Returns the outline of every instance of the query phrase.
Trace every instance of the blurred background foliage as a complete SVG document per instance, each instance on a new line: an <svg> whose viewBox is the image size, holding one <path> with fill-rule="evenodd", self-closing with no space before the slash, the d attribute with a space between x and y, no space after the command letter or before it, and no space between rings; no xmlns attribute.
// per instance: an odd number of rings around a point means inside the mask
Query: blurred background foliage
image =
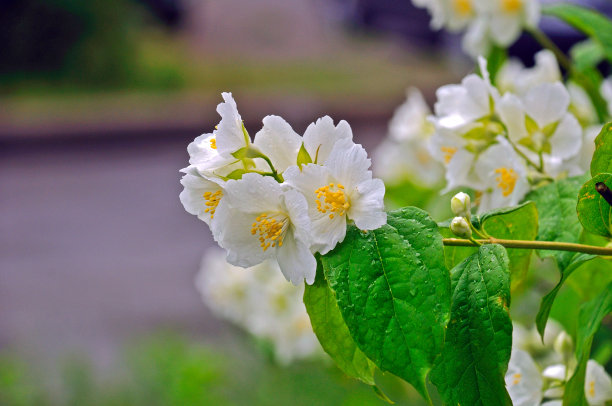
<svg viewBox="0 0 612 406"><path fill-rule="evenodd" d="M354 406L381 405L381 401L370 387L344 376L331 362L303 361L286 366L277 366L256 342L243 339L232 346L196 344L173 333L161 333L130 346L126 351L121 372L108 376L102 380L96 377L88 360L83 358L66 359L58 372L60 383L58 388L50 388L40 376L40 372L13 356L6 354L0 356L0 404L10 406L90 405L94 406L143 405L251 405L256 406L305 405L331 405ZM389 375L381 375L377 378L385 392L398 401L397 405L420 405L421 401L418 395L407 385Z"/></svg>

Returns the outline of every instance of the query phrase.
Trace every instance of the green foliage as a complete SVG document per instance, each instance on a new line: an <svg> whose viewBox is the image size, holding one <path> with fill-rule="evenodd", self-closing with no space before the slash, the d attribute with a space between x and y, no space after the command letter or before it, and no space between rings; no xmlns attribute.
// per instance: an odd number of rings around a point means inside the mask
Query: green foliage
<svg viewBox="0 0 612 406"><path fill-rule="evenodd" d="M504 376L510 356L512 339L512 324L509 317L508 308L510 300L510 274L508 266L508 258L504 248L498 245L486 245L480 247L478 251L460 264L451 271L452 285L452 300L451 317L442 354L432 372L432 382L437 386L442 397L448 405L512 405L505 388Z"/></svg>
<svg viewBox="0 0 612 406"><path fill-rule="evenodd" d="M560 19L587 35L595 42L600 45L607 59L612 62L612 23L607 17L592 9L565 3L567 4L554 4L543 7L543 13Z"/></svg>
<svg viewBox="0 0 612 406"><path fill-rule="evenodd" d="M603 61L605 57L602 46L598 42L588 39L573 46L570 51L570 55L575 66L579 70L583 70L586 68L593 68Z"/></svg>
<svg viewBox="0 0 612 406"><path fill-rule="evenodd" d="M602 129L600 133L595 140L595 146L596 148L591 163L591 175L594 177L601 173L612 173L612 123L607 123Z"/></svg>
<svg viewBox="0 0 612 406"><path fill-rule="evenodd" d="M313 329L321 345L343 372L350 376L358 379L369 385L375 385L374 378L375 366L357 347L349 332L338 307L335 296L327 284L320 261L318 261L316 281L313 285L306 285L304 295L304 302L310 318Z"/></svg>
<svg viewBox="0 0 612 406"><path fill-rule="evenodd" d="M494 210L477 217L473 217L472 222L476 228L480 229L490 236L500 239L535 240L538 229L538 213L534 202L526 202L518 206ZM507 252L510 260L511 282L511 291L515 292L522 288L528 271L532 250L518 249L508 249ZM474 247L463 247L445 246L445 252L446 266L452 268L477 251ZM453 237L447 228L440 231L447 237Z"/></svg>
<svg viewBox="0 0 612 406"><path fill-rule="evenodd" d="M579 192L577 208L578 217L585 230L594 234L606 237L612 237L612 205L597 191L596 186L599 183L603 183L610 188L612 188L612 174L608 173L599 173L592 179L585 183Z"/></svg>
<svg viewBox="0 0 612 406"><path fill-rule="evenodd" d="M559 291L569 276L576 270L588 261L592 260L596 256L582 253L578 253L573 255L568 265L564 268L560 270L561 274L561 279L551 291L542 298L536 318L536 325L541 337L544 338L544 331L553 305Z"/></svg>
<svg viewBox="0 0 612 406"><path fill-rule="evenodd" d="M576 350L577 366L575 371L566 386L563 404L565 406L588 406L584 393L586 366L590 355L593 339L604 317L608 314L612 312L612 284L609 284L597 298L584 304L580 310L579 323L576 340L577 345Z"/></svg>
<svg viewBox="0 0 612 406"><path fill-rule="evenodd" d="M495 83L496 76L501 68L508 59L508 54L507 49L497 46L493 46L491 50L487 59L487 69L492 83Z"/></svg>
<svg viewBox="0 0 612 406"><path fill-rule="evenodd" d="M528 194L525 199L535 202L539 216L539 223L537 241L545 241L578 243L582 231L582 227L576 214L576 201L580 188L585 181L584 177L580 176L560 180L539 188ZM539 251L539 257L554 257L561 271L569 265L575 253L564 251Z"/></svg>
<svg viewBox="0 0 612 406"><path fill-rule="evenodd" d="M388 224L374 231L363 232L350 225L344 241L322 258L326 277L336 296L339 308L353 338L361 350L383 371L389 371L411 383L427 399L426 379L443 344L445 326L448 320L450 307L450 276L444 264L442 237L438 232L436 223L422 210L415 208L406 208L388 213Z"/></svg>

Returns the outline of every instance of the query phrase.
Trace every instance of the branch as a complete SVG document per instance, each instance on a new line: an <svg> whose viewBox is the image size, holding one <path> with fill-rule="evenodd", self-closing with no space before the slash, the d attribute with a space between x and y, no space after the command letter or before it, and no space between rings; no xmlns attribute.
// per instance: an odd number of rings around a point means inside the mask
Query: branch
<svg viewBox="0 0 612 406"><path fill-rule="evenodd" d="M548 250L553 250L577 252L605 256L612 256L612 247L603 247L579 244L571 243L543 241L510 240L490 238L486 239L474 240L480 244L499 244L507 248L531 249ZM467 239L447 238L443 239L444 246L452 246L477 247L477 244Z"/></svg>

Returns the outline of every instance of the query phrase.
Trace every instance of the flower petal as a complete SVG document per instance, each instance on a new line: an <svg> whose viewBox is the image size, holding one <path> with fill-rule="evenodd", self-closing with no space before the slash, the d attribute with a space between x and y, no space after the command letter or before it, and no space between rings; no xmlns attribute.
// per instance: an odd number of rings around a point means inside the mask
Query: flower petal
<svg viewBox="0 0 612 406"><path fill-rule="evenodd" d="M566 113L570 103L570 97L568 92L565 88L563 84L559 82L553 83L546 83L535 86L528 91L524 98L525 111L534 119L540 128L542 128L561 119Z"/></svg>
<svg viewBox="0 0 612 406"><path fill-rule="evenodd" d="M310 123L303 136L305 148L310 155L314 163L323 164L325 163L335 143L340 139L352 140L352 131L348 123L344 120L339 122L335 127L333 121L328 115L319 119L314 123Z"/></svg>
<svg viewBox="0 0 612 406"><path fill-rule="evenodd" d="M239 180L231 180L227 182L225 190L228 205L232 208L236 209L249 213L255 213L259 214L263 212L276 211L280 211L280 202L282 190L280 186L272 177L259 175L254 173L247 173Z"/></svg>
<svg viewBox="0 0 612 406"><path fill-rule="evenodd" d="M328 167L330 172L335 179L343 184L346 188L350 188L354 187L363 181L371 179L372 175L369 170L371 163L364 148L359 144L355 144L346 138L337 142L331 152L325 166Z"/></svg>
<svg viewBox="0 0 612 406"><path fill-rule="evenodd" d="M313 284L316 276L316 259L305 244L295 238L289 231L282 245L283 246L277 249L277 257L278 263L282 272L289 281L296 285L300 283L305 279L307 284Z"/></svg>
<svg viewBox="0 0 612 406"><path fill-rule="evenodd" d="M238 112L236 104L231 93L223 92L222 96L225 101L217 106L217 113L221 116L221 120L215 132L217 148L220 154L230 154L248 145L243 130L243 125L241 116Z"/></svg>
<svg viewBox="0 0 612 406"><path fill-rule="evenodd" d="M385 224L388 216L384 210L384 202L385 186L381 179L373 179L360 183L357 187L358 196L351 198L351 206L348 214L349 218L353 220L358 228L362 230L373 230L378 228Z"/></svg>
<svg viewBox="0 0 612 406"><path fill-rule="evenodd" d="M284 119L278 116L268 116L263 119L263 128L256 134L253 145L256 147L271 160L276 170L281 173L290 166L296 164L298 152L302 143L302 139L291 127Z"/></svg>

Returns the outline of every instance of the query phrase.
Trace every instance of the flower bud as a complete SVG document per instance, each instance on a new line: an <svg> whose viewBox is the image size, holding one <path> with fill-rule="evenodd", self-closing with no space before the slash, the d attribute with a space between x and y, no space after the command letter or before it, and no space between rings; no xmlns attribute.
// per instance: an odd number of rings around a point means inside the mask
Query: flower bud
<svg viewBox="0 0 612 406"><path fill-rule="evenodd" d="M450 227L451 231L456 235L460 237L469 239L472 235L472 232L467 220L463 217L455 217L452 221Z"/></svg>
<svg viewBox="0 0 612 406"><path fill-rule="evenodd" d="M564 357L564 359L572 356L574 352L574 348L573 341L570 335L569 335L563 330L556 338L553 344L553 347L555 351Z"/></svg>
<svg viewBox="0 0 612 406"><path fill-rule="evenodd" d="M455 195L451 200L451 209L453 213L457 216L462 217L469 219L471 214L471 202L470 197L467 193L460 192Z"/></svg>

